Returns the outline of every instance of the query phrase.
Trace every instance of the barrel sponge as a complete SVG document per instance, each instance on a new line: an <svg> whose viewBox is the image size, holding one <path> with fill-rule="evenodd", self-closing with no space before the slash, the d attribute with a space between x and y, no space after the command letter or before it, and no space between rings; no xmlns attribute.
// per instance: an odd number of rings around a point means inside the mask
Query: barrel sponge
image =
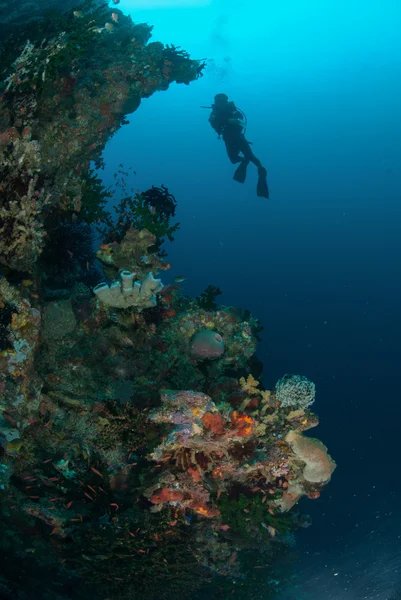
<svg viewBox="0 0 401 600"><path fill-rule="evenodd" d="M275 390L276 397L280 402L281 407L294 407L304 409L311 405L315 399L315 384L304 376L296 375L290 375L286 374L276 383Z"/></svg>
<svg viewBox="0 0 401 600"><path fill-rule="evenodd" d="M294 431L291 431L286 435L285 439L298 459L305 463L303 474L305 480L312 483L325 483L329 481L333 472L336 468L336 464L327 452L327 449L322 442L316 439L306 437Z"/></svg>
<svg viewBox="0 0 401 600"><path fill-rule="evenodd" d="M224 352L224 343L221 335L214 331L206 329L199 332L193 336L190 345L190 353L192 357L202 360L205 359L218 359Z"/></svg>

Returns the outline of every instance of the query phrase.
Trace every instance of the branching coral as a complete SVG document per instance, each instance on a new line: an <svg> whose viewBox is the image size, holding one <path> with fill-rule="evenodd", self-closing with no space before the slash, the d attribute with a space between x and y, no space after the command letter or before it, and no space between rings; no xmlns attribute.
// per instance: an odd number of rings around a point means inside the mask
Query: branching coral
<svg viewBox="0 0 401 600"><path fill-rule="evenodd" d="M29 270L41 252L45 233L43 226L43 210L50 202L50 194L46 186L39 180L39 156L40 148L37 142L30 140L30 132L20 135L15 131L10 134L12 141L4 152L3 159L3 165L9 165L6 169L7 175L0 186L0 262L15 269L24 270Z"/></svg>
<svg viewBox="0 0 401 600"><path fill-rule="evenodd" d="M315 401L315 384L303 376L287 374L276 383L275 390L276 396L282 407L291 407L303 409L309 407Z"/></svg>

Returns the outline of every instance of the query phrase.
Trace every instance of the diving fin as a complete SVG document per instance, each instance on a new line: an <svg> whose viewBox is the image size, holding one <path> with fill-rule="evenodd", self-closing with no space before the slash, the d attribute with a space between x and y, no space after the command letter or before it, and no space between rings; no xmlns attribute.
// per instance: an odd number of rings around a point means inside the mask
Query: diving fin
<svg viewBox="0 0 401 600"><path fill-rule="evenodd" d="M237 168L234 174L233 179L238 182L240 183L244 183L246 179L247 169L247 167L249 163L248 161L243 160Z"/></svg>
<svg viewBox="0 0 401 600"><path fill-rule="evenodd" d="M269 191L267 181L267 171L264 167L260 167L258 170L257 197L263 197L267 199L269 198Z"/></svg>

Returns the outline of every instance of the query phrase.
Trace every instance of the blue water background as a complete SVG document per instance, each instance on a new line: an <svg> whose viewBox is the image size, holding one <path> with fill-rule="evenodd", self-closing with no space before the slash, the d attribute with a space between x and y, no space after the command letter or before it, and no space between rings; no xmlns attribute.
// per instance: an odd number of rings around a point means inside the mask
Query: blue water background
<svg viewBox="0 0 401 600"><path fill-rule="evenodd" d="M186 275L182 292L197 296L210 283L223 289L222 303L248 308L265 326L258 354L265 366L264 383L270 388L284 373L299 373L312 379L318 388L315 409L322 422L311 434L322 439L339 466L319 501L302 501L301 508L313 516L313 526L298 535L298 561L292 569L295 577L285 598L319 600L388 599L401 585L400 454L401 438L401 75L401 1L288 0L284 2L214 0L205 6L176 8L136 9L134 0L121 0L120 9L130 13L134 21L154 24L154 40L180 45L194 57L213 59L203 78L189 86L176 85L145 100L103 152L106 166L101 177L110 185L120 163L137 171L127 182L140 191L164 183L176 197L181 228L173 245L167 247L173 268L162 275L165 285L176 275ZM199 105L210 105L216 93L226 92L248 116L247 136L255 153L267 167L271 200L256 198L256 171L251 164L245 186L231 180L234 170L208 121L209 112Z"/></svg>

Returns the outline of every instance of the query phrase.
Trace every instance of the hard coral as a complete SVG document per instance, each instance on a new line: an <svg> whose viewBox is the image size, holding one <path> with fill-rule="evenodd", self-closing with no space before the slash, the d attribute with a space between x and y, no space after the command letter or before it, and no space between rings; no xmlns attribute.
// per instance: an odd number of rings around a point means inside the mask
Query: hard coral
<svg viewBox="0 0 401 600"><path fill-rule="evenodd" d="M14 179L9 182L5 180L0 193L0 263L17 270L30 270L42 250L45 233L42 223L42 213L44 208L49 202L50 196L38 182L38 177L34 176L23 186L21 194L17 190L22 187L14 185Z"/></svg>
<svg viewBox="0 0 401 600"><path fill-rule="evenodd" d="M297 375L285 375L276 383L275 392L276 396L282 407L306 408L314 402L315 398L315 384L303 376Z"/></svg>

